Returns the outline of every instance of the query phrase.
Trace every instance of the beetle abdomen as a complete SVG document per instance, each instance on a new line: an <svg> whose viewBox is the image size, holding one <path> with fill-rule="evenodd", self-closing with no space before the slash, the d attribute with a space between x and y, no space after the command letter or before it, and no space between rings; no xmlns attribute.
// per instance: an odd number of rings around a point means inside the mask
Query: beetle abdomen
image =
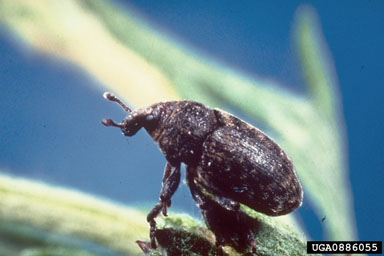
<svg viewBox="0 0 384 256"><path fill-rule="evenodd" d="M244 204L252 208L257 211L270 215L282 215L290 212L300 206L302 199L302 189L295 172L292 163L279 146L263 133L254 127L227 113L215 110L218 119L223 125L212 133L205 141L203 145L202 157L196 169L199 181L206 189L216 195L220 195Z"/></svg>

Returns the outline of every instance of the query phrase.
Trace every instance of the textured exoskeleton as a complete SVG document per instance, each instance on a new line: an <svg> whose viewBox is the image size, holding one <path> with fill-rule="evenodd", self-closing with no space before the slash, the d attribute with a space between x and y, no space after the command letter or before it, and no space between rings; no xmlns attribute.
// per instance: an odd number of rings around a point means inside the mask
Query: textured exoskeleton
<svg viewBox="0 0 384 256"><path fill-rule="evenodd" d="M230 114L218 109L211 109L202 104L191 101L174 101L157 103L150 106L132 111L113 95L105 92L104 97L110 100L118 102L129 113L122 123L116 123L110 119L103 119L103 125L120 127L125 136L133 136L143 126L157 144L167 160L160 195L160 200L148 215L147 219L151 227L150 235L152 247L156 247L155 237L156 225L155 219L161 211L166 215L171 202L171 198L180 183L180 163L186 164L187 180L193 197L197 205L201 208L203 216L207 224L215 234L217 238L217 246L221 248L226 241L225 229L218 228L223 223L215 219L219 213L226 214L228 220L232 219L240 225L247 225L240 219L245 218L239 207L241 203L259 212L273 216L283 215L291 212L301 205L303 197L302 187L298 179L291 161L280 147L271 139L258 129ZM247 243L255 249L254 238L248 229L244 228L245 232L250 233L245 236ZM207 197L206 193L214 196L215 200Z"/></svg>

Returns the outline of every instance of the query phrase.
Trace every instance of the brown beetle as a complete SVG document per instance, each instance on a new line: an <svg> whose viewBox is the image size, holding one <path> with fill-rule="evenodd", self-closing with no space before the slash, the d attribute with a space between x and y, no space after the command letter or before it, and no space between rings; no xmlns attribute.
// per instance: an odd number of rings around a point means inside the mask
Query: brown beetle
<svg viewBox="0 0 384 256"><path fill-rule="evenodd" d="M156 218L161 211L166 217L168 208L171 203L171 198L180 183L180 166L183 162L186 166L186 177L193 197L196 203L201 209L207 226L216 234L216 243L220 251L223 244L228 243L225 229L220 228L221 222L217 220L218 214L225 214L227 218L240 226L247 233L243 239L256 250L253 234L246 227L246 222L242 221L244 213L240 209L241 203L259 212L272 216L284 215L291 212L301 205L303 197L303 191L291 161L280 147L270 138L258 129L230 114L218 109L211 109L200 103L185 100L156 103L148 107L132 111L116 97L109 93L105 93L104 97L109 100L117 102L129 113L122 123L116 123L110 119L105 119L101 122L107 126L119 127L125 136L133 136L143 126L157 144L167 160L160 193L160 200L147 216L147 220L150 224L151 247L155 248ZM214 201L208 197L207 193L215 198Z"/></svg>

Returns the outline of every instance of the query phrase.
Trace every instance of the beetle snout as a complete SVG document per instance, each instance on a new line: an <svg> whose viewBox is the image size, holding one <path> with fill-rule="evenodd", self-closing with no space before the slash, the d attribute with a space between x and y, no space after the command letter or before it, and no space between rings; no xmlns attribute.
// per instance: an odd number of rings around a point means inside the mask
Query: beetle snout
<svg viewBox="0 0 384 256"><path fill-rule="evenodd" d="M124 136L128 136L130 137L134 135L134 133L130 129L126 127L122 127L121 130Z"/></svg>
<svg viewBox="0 0 384 256"><path fill-rule="evenodd" d="M125 136L129 136L130 137L136 134L137 132L141 127L141 125L131 118L129 117L124 120L123 121L121 126L120 127L122 132Z"/></svg>

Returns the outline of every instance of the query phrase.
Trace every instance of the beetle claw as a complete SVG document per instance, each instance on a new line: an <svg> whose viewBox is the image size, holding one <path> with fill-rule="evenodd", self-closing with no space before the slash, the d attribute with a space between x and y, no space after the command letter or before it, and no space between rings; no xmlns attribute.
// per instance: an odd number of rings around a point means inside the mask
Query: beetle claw
<svg viewBox="0 0 384 256"><path fill-rule="evenodd" d="M136 242L143 252L146 254L150 253L150 245L149 243L138 240Z"/></svg>

